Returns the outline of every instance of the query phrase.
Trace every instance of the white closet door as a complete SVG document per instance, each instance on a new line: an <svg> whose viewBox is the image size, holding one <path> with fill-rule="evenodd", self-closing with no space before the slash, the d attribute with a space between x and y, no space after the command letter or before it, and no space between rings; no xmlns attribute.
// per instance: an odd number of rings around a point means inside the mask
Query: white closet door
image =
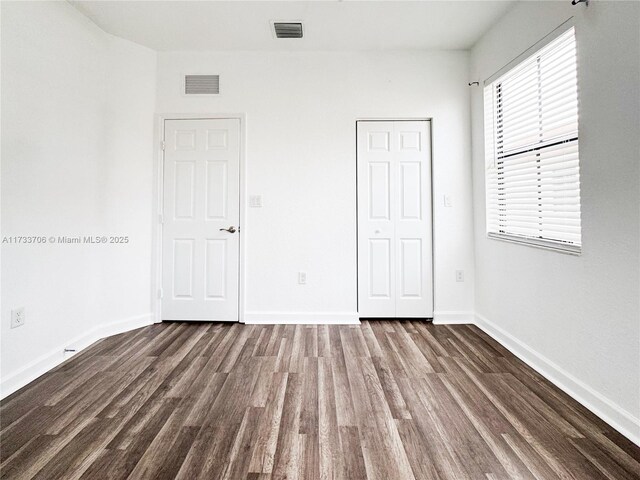
<svg viewBox="0 0 640 480"><path fill-rule="evenodd" d="M395 216L396 178L397 172L394 161L394 153L398 148L393 144L396 140L393 122L357 122L358 229L358 274L359 316L364 317L394 317L396 308L395 235Z"/></svg>
<svg viewBox="0 0 640 480"><path fill-rule="evenodd" d="M238 321L239 233L239 182L240 124L238 119L200 119L196 120L165 120L163 235L163 283L162 320L211 320Z"/></svg>
<svg viewBox="0 0 640 480"><path fill-rule="evenodd" d="M397 149L394 156L394 167L396 171L395 221L396 265L396 317L433 317L432 252L431 160L431 145L427 120L418 122L394 122L395 145Z"/></svg>
<svg viewBox="0 0 640 480"><path fill-rule="evenodd" d="M358 123L357 131L358 221L358 294L359 316L364 317L405 317L424 318L433 316L431 208L431 150L428 121L401 121L389 122L371 121Z"/></svg>

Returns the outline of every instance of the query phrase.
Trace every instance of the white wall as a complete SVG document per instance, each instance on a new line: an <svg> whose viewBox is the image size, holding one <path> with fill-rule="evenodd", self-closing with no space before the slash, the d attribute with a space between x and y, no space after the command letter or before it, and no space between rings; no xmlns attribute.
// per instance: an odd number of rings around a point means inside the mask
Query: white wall
<svg viewBox="0 0 640 480"><path fill-rule="evenodd" d="M150 272L152 156L156 58L155 52L106 34L65 2L2 2L2 236L35 235L129 235L129 245L2 245L2 278L1 371L3 396L61 360L65 346L83 346L105 334L150 322ZM19 306L26 307L26 325L10 330L10 310Z"/></svg>
<svg viewBox="0 0 640 480"><path fill-rule="evenodd" d="M575 16L578 50L580 102L580 159L583 250L579 257L487 239L485 223L482 88L476 88L472 97L473 171L475 217L476 305L480 325L497 335L604 418L636 441L640 441L640 278L639 212L640 198L640 72L640 4L636 2L615 2L593 1L589 5L572 7L569 2L520 2L473 48L471 59L471 77L481 82L570 17Z"/></svg>
<svg viewBox="0 0 640 480"><path fill-rule="evenodd" d="M171 53L158 53L157 112L162 113L246 113L247 194L262 194L264 207L247 209L247 221L243 227L247 244L246 267L246 310L248 314L268 315L275 312L289 312L291 318L302 318L299 313L356 313L356 200L355 119L378 118L433 118L433 151L435 195L435 309L444 312L471 312L473 307L473 268L468 71L468 52L414 53ZM181 76L186 73L213 73L221 75L221 96L217 99L181 96ZM455 283L455 269L464 269L467 275L466 283ZM443 193L451 194L454 208L442 208ZM307 285L297 285L297 273L300 269L307 272Z"/></svg>

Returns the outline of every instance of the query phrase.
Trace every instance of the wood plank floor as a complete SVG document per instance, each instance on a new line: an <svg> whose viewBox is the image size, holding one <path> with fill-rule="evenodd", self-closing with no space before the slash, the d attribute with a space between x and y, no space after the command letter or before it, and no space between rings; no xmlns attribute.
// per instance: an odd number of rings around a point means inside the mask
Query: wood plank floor
<svg viewBox="0 0 640 480"><path fill-rule="evenodd" d="M27 479L199 479L408 479L640 479L640 450L545 380L474 326L434 326L424 322L366 321L359 326L249 326L238 324L160 324L104 339L3 401L0 407L0 477Z"/></svg>

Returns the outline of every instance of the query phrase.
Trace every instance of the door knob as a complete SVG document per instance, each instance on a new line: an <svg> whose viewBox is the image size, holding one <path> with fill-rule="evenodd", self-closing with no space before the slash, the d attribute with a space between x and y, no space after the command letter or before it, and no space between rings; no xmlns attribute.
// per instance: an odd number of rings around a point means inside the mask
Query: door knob
<svg viewBox="0 0 640 480"><path fill-rule="evenodd" d="M222 231L226 231L230 233L234 233L236 232L236 228L233 226L231 226L227 228L221 228L218 230Z"/></svg>

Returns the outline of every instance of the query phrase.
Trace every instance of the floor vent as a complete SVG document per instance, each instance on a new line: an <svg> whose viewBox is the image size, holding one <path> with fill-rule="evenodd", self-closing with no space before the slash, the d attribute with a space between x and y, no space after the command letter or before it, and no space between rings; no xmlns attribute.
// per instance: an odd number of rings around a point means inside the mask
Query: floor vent
<svg viewBox="0 0 640 480"><path fill-rule="evenodd" d="M184 95L216 95L220 93L220 80L219 75L185 75L184 80Z"/></svg>
<svg viewBox="0 0 640 480"><path fill-rule="evenodd" d="M298 22L274 22L274 27L275 33L277 38L303 38L303 28L302 23Z"/></svg>

